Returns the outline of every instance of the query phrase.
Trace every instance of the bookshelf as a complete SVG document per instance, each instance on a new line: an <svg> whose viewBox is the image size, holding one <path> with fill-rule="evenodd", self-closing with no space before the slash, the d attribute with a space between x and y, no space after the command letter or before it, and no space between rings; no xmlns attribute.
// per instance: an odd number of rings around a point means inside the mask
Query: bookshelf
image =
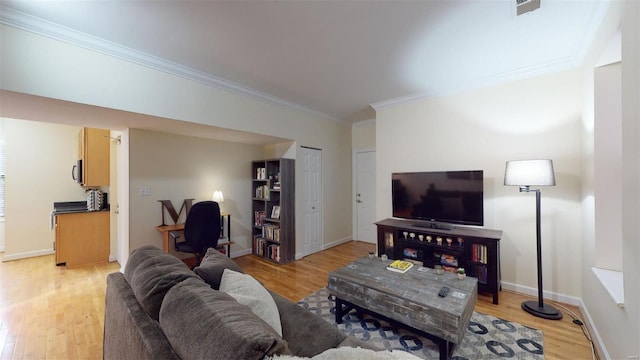
<svg viewBox="0 0 640 360"><path fill-rule="evenodd" d="M500 270L500 251L499 242L503 231L480 228L476 228L456 226L451 230L427 228L415 225L415 221L392 219L386 219L376 223L378 234L378 256L385 254L391 259L405 259L426 267L433 268L437 265L442 266L444 271L455 272L459 268L464 268L467 275L478 278L478 292L492 293L493 303L498 304L501 287Z"/></svg>
<svg viewBox="0 0 640 360"><path fill-rule="evenodd" d="M252 254L279 264L285 264L295 259L295 218L294 214L295 188L295 159L269 159L269 160L252 161L252 207L253 213L252 240Z"/></svg>

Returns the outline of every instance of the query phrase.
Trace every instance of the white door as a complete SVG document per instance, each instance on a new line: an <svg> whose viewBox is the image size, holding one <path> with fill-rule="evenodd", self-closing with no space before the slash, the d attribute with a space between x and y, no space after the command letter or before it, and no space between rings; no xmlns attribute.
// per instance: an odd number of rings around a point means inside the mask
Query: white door
<svg viewBox="0 0 640 360"><path fill-rule="evenodd" d="M377 243L377 237L376 226L374 225L375 219L375 206L376 202L375 191L376 168L375 164L376 160L376 151L356 152L356 171L355 205L356 229L355 240L363 241L373 243Z"/></svg>
<svg viewBox="0 0 640 360"><path fill-rule="evenodd" d="M322 234L322 165L322 150L301 147L302 159L303 185L302 191L304 204L303 211L303 246L300 253L303 257L322 250L323 241Z"/></svg>

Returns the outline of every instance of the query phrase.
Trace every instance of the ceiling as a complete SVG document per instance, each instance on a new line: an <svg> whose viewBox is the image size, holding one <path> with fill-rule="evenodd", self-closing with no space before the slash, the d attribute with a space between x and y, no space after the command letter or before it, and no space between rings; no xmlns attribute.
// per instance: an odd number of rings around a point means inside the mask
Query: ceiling
<svg viewBox="0 0 640 360"><path fill-rule="evenodd" d="M148 64L189 77L195 77L211 85L293 107L336 121L354 122L375 117L373 109L432 96L443 95L579 66L609 4L607 0L542 0L540 9L516 17L516 0L338 1L177 1L116 0L112 1L60 1L0 0L0 18L4 24L21 27L17 22L9 23L7 19L15 16L54 23L46 29L58 28L74 34L73 41L89 41L130 60Z"/></svg>

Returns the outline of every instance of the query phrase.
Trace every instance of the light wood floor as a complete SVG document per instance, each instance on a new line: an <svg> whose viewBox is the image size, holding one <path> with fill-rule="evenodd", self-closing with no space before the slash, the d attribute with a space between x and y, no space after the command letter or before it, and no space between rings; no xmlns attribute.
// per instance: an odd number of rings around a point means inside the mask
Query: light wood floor
<svg viewBox="0 0 640 360"><path fill-rule="evenodd" d="M119 270L120 266L116 263L85 267L68 270L63 267L55 267L53 255L0 263L0 359L101 359L104 317L104 303L107 274Z"/></svg>
<svg viewBox="0 0 640 360"><path fill-rule="evenodd" d="M70 270L55 266L53 255L0 263L0 360L9 359L101 359L104 316L104 301L107 274L120 270L119 264L115 263L84 267ZM268 288L295 302L326 286L328 273L373 250L375 245L361 242L350 242L283 266L276 265L249 255L234 259L248 273L256 277ZM520 308L520 304L526 297L504 290L500 295L500 305L493 305L489 296L480 296L476 310L543 330L546 359L591 359L590 347L579 326L573 324L569 315L559 322L539 319L524 313ZM571 311L578 312L577 308L571 307Z"/></svg>

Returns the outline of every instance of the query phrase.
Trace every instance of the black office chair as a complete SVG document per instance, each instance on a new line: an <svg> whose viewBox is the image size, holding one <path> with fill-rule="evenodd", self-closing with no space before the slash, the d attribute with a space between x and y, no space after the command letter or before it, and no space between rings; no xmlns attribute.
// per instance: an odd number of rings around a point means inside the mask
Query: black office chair
<svg viewBox="0 0 640 360"><path fill-rule="evenodd" d="M203 201L197 203L192 206L187 216L183 233L184 241L180 242L175 241L182 236L172 236L174 240L174 247L176 251L195 254L197 261L196 266L200 264L201 260L209 247L216 248L221 232L221 217L219 203L212 201Z"/></svg>

